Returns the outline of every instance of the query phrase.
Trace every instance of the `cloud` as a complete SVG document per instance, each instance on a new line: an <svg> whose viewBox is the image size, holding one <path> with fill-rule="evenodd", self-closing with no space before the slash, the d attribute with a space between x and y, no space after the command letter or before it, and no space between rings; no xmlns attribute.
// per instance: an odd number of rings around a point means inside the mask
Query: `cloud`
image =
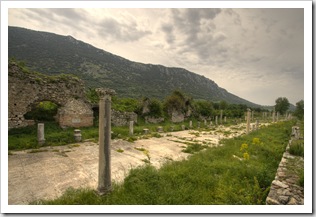
<svg viewBox="0 0 316 217"><path fill-rule="evenodd" d="M128 41L136 41L143 37L152 33L151 31L145 30L146 31L137 29L137 24L135 21L132 25L124 24L126 23L121 23L114 19L109 17L105 17L102 21L98 23L97 30L98 28L98 33L100 36L104 36L112 40L117 40L130 42Z"/></svg>

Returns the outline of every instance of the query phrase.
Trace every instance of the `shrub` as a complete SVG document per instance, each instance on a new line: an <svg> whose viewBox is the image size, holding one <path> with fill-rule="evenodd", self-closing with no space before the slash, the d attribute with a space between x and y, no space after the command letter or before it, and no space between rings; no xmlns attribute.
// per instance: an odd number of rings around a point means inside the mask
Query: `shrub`
<svg viewBox="0 0 316 217"><path fill-rule="evenodd" d="M294 140L291 145L289 149L289 153L293 155L300 156L304 157L304 142L302 142L298 140Z"/></svg>

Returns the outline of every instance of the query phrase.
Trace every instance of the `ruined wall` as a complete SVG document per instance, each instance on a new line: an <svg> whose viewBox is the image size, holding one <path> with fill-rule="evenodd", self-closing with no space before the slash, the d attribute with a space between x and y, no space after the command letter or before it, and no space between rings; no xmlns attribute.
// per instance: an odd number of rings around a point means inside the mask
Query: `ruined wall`
<svg viewBox="0 0 316 217"><path fill-rule="evenodd" d="M24 70L15 63L9 63L8 84L8 116L9 118L8 123L9 129L13 128L26 126L31 122L24 119L24 114L31 110L33 104L46 100L54 102L62 107L65 106L68 101L72 99L85 99L83 82L78 78L66 75L55 77L57 76L48 76L38 73L34 73ZM92 113L91 107L90 109Z"/></svg>
<svg viewBox="0 0 316 217"><path fill-rule="evenodd" d="M137 114L133 112L123 112L112 110L111 111L111 122L113 125L114 126L129 126L129 123L130 121L134 121L134 123L137 123Z"/></svg>
<svg viewBox="0 0 316 217"><path fill-rule="evenodd" d="M71 99L65 104L65 106L59 109L58 110L57 116L56 118L59 123L60 127L68 127L66 126L75 127L81 127L92 126L93 124L93 112L89 106L81 100Z"/></svg>

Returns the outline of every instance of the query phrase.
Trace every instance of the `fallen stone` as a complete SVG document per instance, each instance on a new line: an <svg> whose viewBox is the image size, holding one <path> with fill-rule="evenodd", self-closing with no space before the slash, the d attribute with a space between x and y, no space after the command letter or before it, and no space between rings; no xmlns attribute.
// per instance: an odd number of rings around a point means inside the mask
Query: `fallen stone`
<svg viewBox="0 0 316 217"><path fill-rule="evenodd" d="M289 203L288 201L287 205L297 205L297 203L296 199L292 197L291 199L290 197Z"/></svg>
<svg viewBox="0 0 316 217"><path fill-rule="evenodd" d="M267 197L266 202L266 204L271 205L280 205L280 203L276 200L273 199L269 197Z"/></svg>
<svg viewBox="0 0 316 217"><path fill-rule="evenodd" d="M278 198L281 203L285 205L285 203L286 205L289 200L289 196L279 196L279 198Z"/></svg>
<svg viewBox="0 0 316 217"><path fill-rule="evenodd" d="M277 180L275 180L271 183L274 185L282 188L288 188L289 186Z"/></svg>

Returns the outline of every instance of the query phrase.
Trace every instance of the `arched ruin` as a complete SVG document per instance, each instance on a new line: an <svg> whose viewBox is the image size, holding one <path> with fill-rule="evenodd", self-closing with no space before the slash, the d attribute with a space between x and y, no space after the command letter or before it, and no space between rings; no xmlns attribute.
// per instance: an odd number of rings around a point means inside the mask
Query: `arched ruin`
<svg viewBox="0 0 316 217"><path fill-rule="evenodd" d="M9 62L8 91L8 125L9 129L27 126L34 123L34 121L25 119L24 116L28 111L31 111L33 105L36 103L47 100L55 103L60 106L57 116L57 120L62 127L69 126L75 127L92 126L93 124L93 112L89 103L85 100L84 87L83 81L76 77L69 75L49 76L38 73L30 72L24 69L13 62Z"/></svg>

